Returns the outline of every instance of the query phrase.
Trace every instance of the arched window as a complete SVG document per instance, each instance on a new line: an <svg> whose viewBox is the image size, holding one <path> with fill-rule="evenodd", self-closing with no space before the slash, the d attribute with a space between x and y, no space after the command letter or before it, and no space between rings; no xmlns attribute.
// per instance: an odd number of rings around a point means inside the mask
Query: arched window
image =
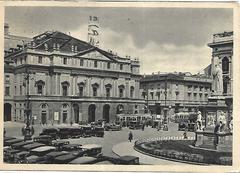
<svg viewBox="0 0 240 173"><path fill-rule="evenodd" d="M43 90L44 88L45 82L41 80L40 80L36 82L35 85L37 88L37 94L43 95L41 94L43 94Z"/></svg>
<svg viewBox="0 0 240 173"><path fill-rule="evenodd" d="M224 74L229 73L229 59L226 57L225 56L222 60L222 70Z"/></svg>
<svg viewBox="0 0 240 173"><path fill-rule="evenodd" d="M93 95L95 97L97 97L98 93L97 93L99 86L99 84L95 83L92 85Z"/></svg>
<svg viewBox="0 0 240 173"><path fill-rule="evenodd" d="M48 105L44 103L45 104L43 104L40 106L41 110L41 122L42 124L46 124L47 123L48 111Z"/></svg>
<svg viewBox="0 0 240 173"><path fill-rule="evenodd" d="M66 82L62 82L62 94L63 96L67 96L68 94L68 89L70 84L68 83L70 82L64 81Z"/></svg>
<svg viewBox="0 0 240 173"><path fill-rule="evenodd" d="M130 97L133 98L134 94L134 87L132 85L130 88Z"/></svg>

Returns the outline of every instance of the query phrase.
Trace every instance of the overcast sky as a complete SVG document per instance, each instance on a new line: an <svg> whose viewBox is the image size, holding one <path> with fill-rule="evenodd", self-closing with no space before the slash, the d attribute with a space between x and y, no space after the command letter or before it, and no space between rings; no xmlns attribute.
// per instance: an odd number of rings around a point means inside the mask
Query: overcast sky
<svg viewBox="0 0 240 173"><path fill-rule="evenodd" d="M69 7L7 7L5 10L5 20L9 25L11 34L31 37L49 30L56 30L71 34L73 36L85 41L87 40L87 26L90 15L95 15L99 17L100 21L100 47L106 50L110 49L122 56L130 55L132 58L138 57L141 62L141 73L149 74L153 72L171 72L176 71L196 73L211 63L211 50L207 45L212 39L212 35L216 33L233 30L233 14L231 9L225 9L169 8L95 8Z"/></svg>

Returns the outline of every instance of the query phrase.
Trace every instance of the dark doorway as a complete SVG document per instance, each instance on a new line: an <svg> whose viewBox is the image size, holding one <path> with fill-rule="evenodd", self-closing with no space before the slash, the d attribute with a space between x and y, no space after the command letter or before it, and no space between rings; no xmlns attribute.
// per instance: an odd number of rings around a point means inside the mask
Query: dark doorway
<svg viewBox="0 0 240 173"><path fill-rule="evenodd" d="M5 103L4 106L4 121L11 121L11 106L12 108L11 104L7 103Z"/></svg>
<svg viewBox="0 0 240 173"><path fill-rule="evenodd" d="M103 106L103 119L106 120L107 123L109 123L109 118L110 120L109 115L110 106L107 104Z"/></svg>
<svg viewBox="0 0 240 173"><path fill-rule="evenodd" d="M74 117L75 123L79 123L79 106L76 104L73 105L74 113Z"/></svg>
<svg viewBox="0 0 240 173"><path fill-rule="evenodd" d="M91 104L88 109L88 122L94 122L95 120L95 114L96 106L93 104Z"/></svg>
<svg viewBox="0 0 240 173"><path fill-rule="evenodd" d="M223 82L223 94L227 94L228 90L227 92L228 86L228 81L225 79Z"/></svg>

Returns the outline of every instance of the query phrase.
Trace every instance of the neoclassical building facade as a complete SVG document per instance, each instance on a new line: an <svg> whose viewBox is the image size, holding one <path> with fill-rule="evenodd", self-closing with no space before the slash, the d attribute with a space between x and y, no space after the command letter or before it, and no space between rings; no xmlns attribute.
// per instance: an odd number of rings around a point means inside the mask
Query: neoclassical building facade
<svg viewBox="0 0 240 173"><path fill-rule="evenodd" d="M6 120L19 121L25 121L26 101L29 101L32 121L43 124L54 123L78 123L82 121L91 122L104 118L107 122L114 121L117 114L124 113L134 114L141 112L144 108L144 102L139 93L139 81L141 77L139 73L139 61L136 59L133 60L129 57L123 58L109 51L105 51L82 41L60 32L46 32L33 38L28 44L19 45L17 49L13 49L5 52L5 102L4 109L12 113L6 116ZM7 79L11 88L7 90L8 85L6 85ZM11 98L13 101L7 103L7 98Z"/></svg>

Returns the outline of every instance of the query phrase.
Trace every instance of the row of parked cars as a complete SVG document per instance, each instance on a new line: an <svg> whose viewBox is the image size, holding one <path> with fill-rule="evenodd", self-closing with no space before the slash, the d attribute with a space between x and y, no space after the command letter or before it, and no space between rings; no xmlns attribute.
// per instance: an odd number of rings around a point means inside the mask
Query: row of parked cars
<svg viewBox="0 0 240 173"><path fill-rule="evenodd" d="M132 156L126 156L115 158L102 155L102 146L95 144L89 144L85 145L77 144L72 144L67 140L53 140L50 145L47 141L49 140L42 140L45 136L34 137L32 141L24 141L23 139L19 139L12 137L4 137L4 162L9 163L36 164L34 163L43 164L102 164L139 164L139 158Z"/></svg>
<svg viewBox="0 0 240 173"><path fill-rule="evenodd" d="M52 137L54 139L64 139L71 138L88 137L94 136L99 137L104 137L104 128L99 126L89 126L85 125L87 126L79 126L61 127L48 127L44 128L40 134L40 136L43 135L48 135Z"/></svg>

